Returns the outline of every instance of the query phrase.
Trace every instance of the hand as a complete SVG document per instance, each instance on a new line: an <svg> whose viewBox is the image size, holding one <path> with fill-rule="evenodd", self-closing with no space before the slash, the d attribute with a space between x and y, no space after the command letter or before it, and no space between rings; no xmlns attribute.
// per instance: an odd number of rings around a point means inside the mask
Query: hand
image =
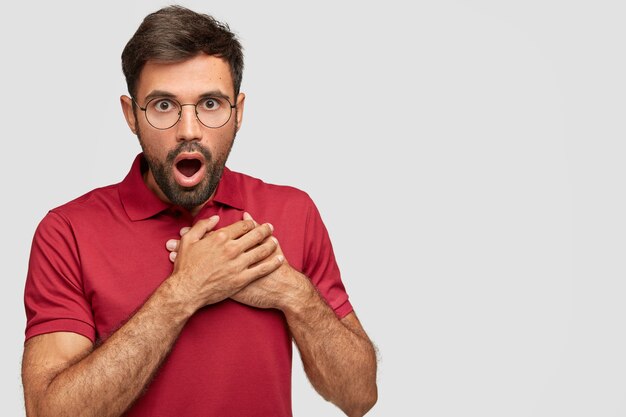
<svg viewBox="0 0 626 417"><path fill-rule="evenodd" d="M276 240L275 254L282 258L282 265L267 275L251 282L236 293L229 296L234 300L252 306L260 308L277 308L283 310L288 307L290 303L299 302L299 298L310 293L305 292L311 290L312 286L307 278L299 272L292 268L285 259L279 244ZM175 261L178 255L176 251L178 244L177 240L173 239L167 242L166 246L170 251L170 260ZM260 227L247 212L243 214L243 221L252 221L256 227ZM181 236L185 236L190 228L183 228L180 232Z"/></svg>
<svg viewBox="0 0 626 417"><path fill-rule="evenodd" d="M190 301L198 307L218 302L233 295L252 282L276 270L284 261L284 256L277 251L278 243L272 235L273 229L270 224L258 225L250 219L240 221L215 231L212 230L220 219L216 216L198 221L193 227L181 231L181 240L169 240L165 246L175 254L169 256L174 262L174 270L170 278Z"/></svg>
<svg viewBox="0 0 626 417"><path fill-rule="evenodd" d="M299 303L298 298L307 287L309 283L308 279L303 275L291 267L285 259L281 266L271 273L251 283L235 294L230 297L234 300L258 308L276 308L284 311L292 303ZM245 212L243 216L243 220L250 220L254 221L250 214ZM284 256L278 243L276 251Z"/></svg>

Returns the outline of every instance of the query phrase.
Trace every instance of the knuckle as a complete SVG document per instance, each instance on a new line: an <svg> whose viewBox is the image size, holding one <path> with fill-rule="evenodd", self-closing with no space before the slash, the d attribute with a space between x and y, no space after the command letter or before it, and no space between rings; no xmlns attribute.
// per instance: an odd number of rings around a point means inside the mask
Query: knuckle
<svg viewBox="0 0 626 417"><path fill-rule="evenodd" d="M217 242L224 243L227 241L228 241L228 235L225 231L221 230L220 231L216 231L213 235Z"/></svg>
<svg viewBox="0 0 626 417"><path fill-rule="evenodd" d="M266 256L269 256L271 254L276 250L277 246L275 239L269 239L263 246L265 247L265 251Z"/></svg>
<svg viewBox="0 0 626 417"><path fill-rule="evenodd" d="M273 271L275 269L271 262L263 262L260 266L260 272L264 275L266 275Z"/></svg>
<svg viewBox="0 0 626 417"><path fill-rule="evenodd" d="M243 220L242 229L243 227L244 232L249 232L249 231L254 229L255 227L255 225L253 221L251 220Z"/></svg>
<svg viewBox="0 0 626 417"><path fill-rule="evenodd" d="M260 228L256 228L251 232L250 232L255 240L255 241L260 242L265 238L265 234L263 232Z"/></svg>
<svg viewBox="0 0 626 417"><path fill-rule="evenodd" d="M260 245L256 250L255 256L254 259L258 262L268 257L271 252L267 245Z"/></svg>
<svg viewBox="0 0 626 417"><path fill-rule="evenodd" d="M240 252L238 247L237 246L234 242L229 243L231 244L226 244L224 248L224 252L227 257L232 258L236 257L239 253Z"/></svg>
<svg viewBox="0 0 626 417"><path fill-rule="evenodd" d="M254 260L257 261L261 260L267 257L267 256L270 252L270 249L266 241L255 246L250 252L251 255Z"/></svg>
<svg viewBox="0 0 626 417"><path fill-rule="evenodd" d="M247 273L246 272L248 271L241 271L232 279L233 283L236 288L240 289L244 287L248 284L249 278Z"/></svg>
<svg viewBox="0 0 626 417"><path fill-rule="evenodd" d="M264 262L260 264L258 269L260 274L262 275L266 275L272 272L276 269L276 265L272 262Z"/></svg>

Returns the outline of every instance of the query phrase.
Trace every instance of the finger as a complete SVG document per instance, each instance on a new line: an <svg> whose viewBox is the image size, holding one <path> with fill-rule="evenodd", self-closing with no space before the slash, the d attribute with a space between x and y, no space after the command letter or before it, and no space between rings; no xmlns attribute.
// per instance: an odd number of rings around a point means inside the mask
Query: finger
<svg viewBox="0 0 626 417"><path fill-rule="evenodd" d="M280 244L281 243L277 241L277 245L276 252L281 255L284 256L284 252L283 254L282 248Z"/></svg>
<svg viewBox="0 0 626 417"><path fill-rule="evenodd" d="M256 226L254 229L237 239L240 249L244 252L264 242L267 238L271 236L273 231L273 226L267 222L266 224Z"/></svg>
<svg viewBox="0 0 626 417"><path fill-rule="evenodd" d="M179 243L180 241L176 239L171 239L166 242L166 247L170 252L177 251L178 249Z"/></svg>
<svg viewBox="0 0 626 417"><path fill-rule="evenodd" d="M170 252L169 257L169 258L171 262L175 262L175 260L177 256L177 252Z"/></svg>
<svg viewBox="0 0 626 417"><path fill-rule="evenodd" d="M258 224L252 217L248 212L244 212L243 215L243 219L246 220L250 220L254 221L256 227Z"/></svg>
<svg viewBox="0 0 626 417"><path fill-rule="evenodd" d="M284 256L280 255L271 256L253 265L245 271L242 275L242 277L245 281L250 282L254 280L265 276L273 272L281 266L285 261Z"/></svg>
<svg viewBox="0 0 626 417"><path fill-rule="evenodd" d="M184 227L180 229L179 233L181 237L185 235L191 228L189 227Z"/></svg>
<svg viewBox="0 0 626 417"><path fill-rule="evenodd" d="M256 228L253 220L241 220L223 228L216 231L216 234L219 234L229 239L237 239L251 231Z"/></svg>
<svg viewBox="0 0 626 417"><path fill-rule="evenodd" d="M219 220L219 216L215 215L207 219L203 219L199 221L192 227L187 231L183 237L186 240L194 242L199 240L203 238L205 234L212 230L217 224Z"/></svg>
<svg viewBox="0 0 626 417"><path fill-rule="evenodd" d="M262 243L257 245L249 250L244 254L244 261L247 265L252 266L260 262L273 255L283 255L275 250L278 248L278 241L275 237L271 236L266 239Z"/></svg>

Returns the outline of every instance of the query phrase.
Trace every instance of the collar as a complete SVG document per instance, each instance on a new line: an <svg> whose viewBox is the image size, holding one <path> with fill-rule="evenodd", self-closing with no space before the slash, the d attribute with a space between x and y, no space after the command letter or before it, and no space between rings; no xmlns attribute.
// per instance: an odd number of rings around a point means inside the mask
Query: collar
<svg viewBox="0 0 626 417"><path fill-rule="evenodd" d="M119 186L119 193L122 204L127 214L132 221L144 220L174 206L173 205L162 201L156 194L151 191L143 181L142 168L146 163L141 152L136 157L127 175ZM233 207L239 209L243 209L243 199L237 181L236 174L225 167L214 196L211 201L217 203Z"/></svg>

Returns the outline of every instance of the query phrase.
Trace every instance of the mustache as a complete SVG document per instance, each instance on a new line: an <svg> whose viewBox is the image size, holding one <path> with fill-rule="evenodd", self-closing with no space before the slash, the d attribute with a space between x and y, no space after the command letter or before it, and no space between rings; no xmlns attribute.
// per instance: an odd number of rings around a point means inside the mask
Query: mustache
<svg viewBox="0 0 626 417"><path fill-rule="evenodd" d="M182 142L168 153L166 159L167 163L172 164L178 155L183 152L197 152L202 154L207 164L209 164L213 159L210 150L196 142L183 141L185 142Z"/></svg>

